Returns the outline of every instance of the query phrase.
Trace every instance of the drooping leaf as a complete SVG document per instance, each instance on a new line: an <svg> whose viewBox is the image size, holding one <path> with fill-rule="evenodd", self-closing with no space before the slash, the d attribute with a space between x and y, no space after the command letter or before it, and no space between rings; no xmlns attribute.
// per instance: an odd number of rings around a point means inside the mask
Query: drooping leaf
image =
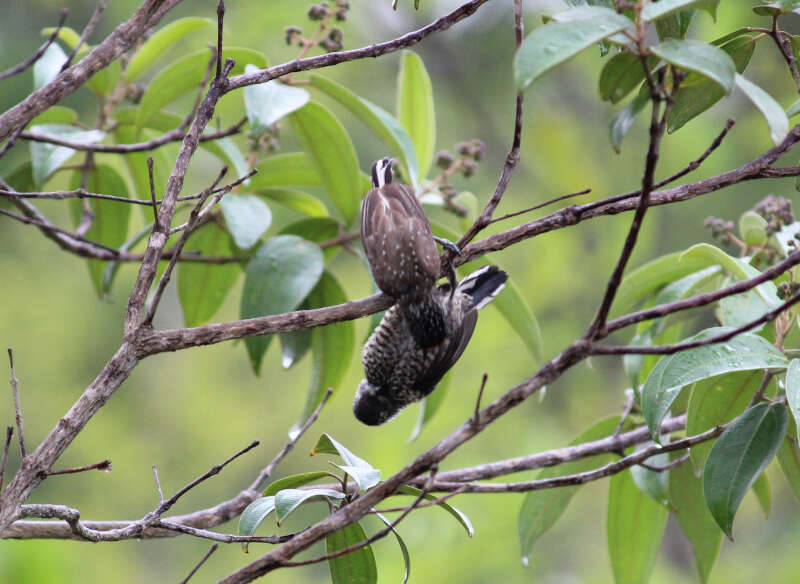
<svg viewBox="0 0 800 584"><path fill-rule="evenodd" d="M245 536L252 536L257 528L270 513L275 510L275 496L265 496L255 500L246 507L240 516L238 528L238 534ZM242 548L246 553L248 550L248 542L242 542Z"/></svg>
<svg viewBox="0 0 800 584"><path fill-rule="evenodd" d="M790 418L789 428L780 446L776 455L784 475L796 500L800 503L800 449L797 445L797 441L795 437L797 433L796 426Z"/></svg>
<svg viewBox="0 0 800 584"><path fill-rule="evenodd" d="M669 491L669 500L671 508L691 545L693 550L701 583L706 584L719 553L722 537L722 533L710 513L705 503L701 480L693 474L690 465L684 464L670 470Z"/></svg>
<svg viewBox="0 0 800 584"><path fill-rule="evenodd" d="M703 485L705 499L713 517L728 537L732 539L732 528L734 516L743 497L775 455L783 439L788 420L788 414L783 404L768 404L763 402L751 408L735 420L716 441L709 454L703 473Z"/></svg>
<svg viewBox="0 0 800 584"><path fill-rule="evenodd" d="M303 358L311 348L311 338L312 334L310 329L302 329L279 334L281 346L281 364L284 369L289 369ZM301 309L307 308L301 305Z"/></svg>
<svg viewBox="0 0 800 584"><path fill-rule="evenodd" d="M650 47L651 52L673 65L687 70L696 72L710 79L716 83L728 94L733 89L736 71L735 65L729 54L718 47L699 41L688 39L681 40L670 39L660 44Z"/></svg>
<svg viewBox="0 0 800 584"><path fill-rule="evenodd" d="M637 584L647 582L652 571L668 517L668 512L665 506L655 502L638 488L632 478L630 472L626 470L615 475L610 479L607 512L607 543L616 584Z"/></svg>
<svg viewBox="0 0 800 584"><path fill-rule="evenodd" d="M388 527L390 528L393 534L394 534L402 553L404 561L404 573L402 581L402 584L406 584L410 575L410 555L407 547L404 541L399 534L394 528L391 523L382 513L376 512L376 516Z"/></svg>
<svg viewBox="0 0 800 584"><path fill-rule="evenodd" d="M74 226L79 224L85 204L89 204L94 214L91 225L85 235L87 239L98 242L113 248L118 248L126 242L131 205L121 202L100 200L72 199L69 204ZM128 197L128 188L123 178L113 167L106 164L96 164L89 172L87 188L90 192L111 194ZM103 273L107 263L101 260L89 259L88 266L92 282L99 297L103 297ZM71 182L71 189L79 188L81 181L81 172L74 171Z"/></svg>
<svg viewBox="0 0 800 584"><path fill-rule="evenodd" d="M357 468L370 469L374 468L369 463L357 456L344 446L334 439L329 434L325 433L320 436L317 443L311 452L312 456L319 454L332 454L340 456L345 463L349 466Z"/></svg>
<svg viewBox="0 0 800 584"><path fill-rule="evenodd" d="M322 400L329 388L336 390L342 382L351 362L355 344L355 327L353 321L343 321L312 329L311 345L313 367L312 380L308 391L306 403L300 418L289 434L293 435L308 418ZM326 271L322 275L318 283L308 296L308 303L311 309L340 304L348 301L344 291L334 276Z"/></svg>
<svg viewBox="0 0 800 584"><path fill-rule="evenodd" d="M551 489L534 490L525 495L518 517L518 528L521 553L524 560L532 555L535 542L554 525L561 516L572 498L582 486L574 485ZM567 462L560 465L540 470L536 476L537 479L542 479L583 472L610 462L612 458L610 453ZM619 416L612 416L596 422L569 444L570 446L603 438L613 434L619 422Z"/></svg>
<svg viewBox="0 0 800 584"><path fill-rule="evenodd" d="M514 74L517 91L523 91L538 77L598 42L627 28L634 26L631 20L609 8L597 6L574 8L555 15L556 22L552 22L535 29L525 38L514 59Z"/></svg>
<svg viewBox="0 0 800 584"><path fill-rule="evenodd" d="M668 501L669 477L671 469L659 472L651 470L639 465L630 468L631 476L634 482L639 489L654 501L660 504L664 504ZM650 457L646 460L647 464L659 467L663 467L669 463L669 452ZM653 443L645 443L643 447L651 445Z"/></svg>
<svg viewBox="0 0 800 584"><path fill-rule="evenodd" d="M397 84L397 119L410 138L416 153L418 168L417 178L421 180L426 177L431 166L435 150L436 124L432 85L423 61L418 55L410 51L403 51ZM385 122L388 118L377 114ZM409 172L414 172L409 168Z"/></svg>
<svg viewBox="0 0 800 584"><path fill-rule="evenodd" d="M328 561L332 584L377 584L377 568L371 545L366 545L347 554L331 558ZM326 536L326 554L330 555L337 551L366 540L367 536L360 524L356 522L349 525Z"/></svg>
<svg viewBox="0 0 800 584"><path fill-rule="evenodd" d="M692 388L687 412L686 435L696 435L728 422L740 415L747 408L764 375L760 370L735 372L699 381ZM699 476L713 443L709 441L694 445L690 449L690 459L697 475Z"/></svg>
<svg viewBox="0 0 800 584"><path fill-rule="evenodd" d="M42 55L34 64L33 68L34 90L37 90L53 80L59 73L67 58L66 54L57 43L52 43Z"/></svg>
<svg viewBox="0 0 800 584"><path fill-rule="evenodd" d="M278 314L296 309L318 282L322 273L324 259L321 250L314 244L294 235L279 235L262 244L248 264L241 302L241 318L250 318L271 314ZM258 375L263 356L272 338L271 334L244 339L253 369Z"/></svg>
<svg viewBox="0 0 800 584"><path fill-rule="evenodd" d="M207 322L215 315L240 273L239 267L234 263L217 265L209 263L191 262L180 262L177 267L177 291L186 326L191 327L198 326ZM216 225L209 224L191 235L185 247L185 252L198 252L205 256L214 256L229 257L235 255L228 235Z"/></svg>
<svg viewBox="0 0 800 584"><path fill-rule="evenodd" d="M319 89L345 107L368 127L400 160L406 170L411 185L416 187L419 180L419 165L415 148L411 138L406 130L396 118L378 106L354 93L344 86L322 76L314 74L310 78L312 85Z"/></svg>
<svg viewBox="0 0 800 584"><path fill-rule="evenodd" d="M358 215L360 202L362 195L360 175L355 149L349 136L339 120L324 107L314 102L310 102L288 116L299 142L311 160L330 199L348 224Z"/></svg>
<svg viewBox="0 0 800 584"><path fill-rule="evenodd" d="M305 89L284 84L277 79L261 84L251 85L244 88L244 102L249 122L254 132L259 134L288 114L304 106L310 99L310 95ZM245 69L246 74L256 72L260 69L253 65L248 65Z"/></svg>
<svg viewBox="0 0 800 584"><path fill-rule="evenodd" d="M182 95L192 91L196 92L200 91L200 84L204 77L209 65L210 52L204 49L187 55L161 70L153 79L148 86L140 101L136 117L136 123L137 129L143 127L151 116L163 107ZM251 63L263 68L267 66L267 60L261 53L247 48L225 47L223 51L223 59L232 58L236 63L230 74L235 75L243 73L246 65Z"/></svg>
<svg viewBox="0 0 800 584"><path fill-rule="evenodd" d="M33 167L33 177L36 184L42 186L55 171L76 152L71 148L44 142L30 141L31 160ZM98 130L83 130L74 126L59 124L45 124L29 128L32 132L44 134L73 142L88 144L99 142L105 137L105 132ZM108 194L117 194L104 191L99 191Z"/></svg>
<svg viewBox="0 0 800 584"><path fill-rule="evenodd" d="M634 123L636 118L650 100L649 92L644 84L636 97L624 108L617 113L612 119L609 128L611 145L617 153L621 153L621 144L625 136Z"/></svg>
<svg viewBox="0 0 800 584"><path fill-rule="evenodd" d="M237 246L242 249L248 249L257 243L263 234L271 224L272 216L270 209L262 200L255 196L244 194L228 194L222 200L220 205L226 224Z"/></svg>
<svg viewBox="0 0 800 584"><path fill-rule="evenodd" d="M761 88L738 73L735 78L736 84L748 98L761 112L769 126L772 142L776 145L780 144L784 139L788 133L789 127L789 121L781 106L776 102L774 98Z"/></svg>
<svg viewBox="0 0 800 584"><path fill-rule="evenodd" d="M439 410L447 394L452 378L452 370L450 370L444 376L437 386L435 391L421 401L418 419L416 424L409 438L409 443L414 441L418 437L422 430L430 421Z"/></svg>
<svg viewBox="0 0 800 584"><path fill-rule="evenodd" d="M789 364L782 352L777 349L764 338L751 333L743 333L723 343L701 346L667 356L661 359L643 385L641 394L643 414L653 440L658 441L661 421L682 388L687 385L701 380L734 371L761 370L773 368L784 369ZM691 341L705 339L722 334L732 329L718 327L707 329L687 340Z"/></svg>
<svg viewBox="0 0 800 584"><path fill-rule="evenodd" d="M471 522L465 514L445 501L440 501L437 505L449 513L460 522L466 531L469 537L474 537L474 528ZM407 495L418 496L423 492L416 488L406 485L405 485L397 489L397 493ZM437 500L438 496L428 493L423 496L424 500L432 501Z"/></svg>
<svg viewBox="0 0 800 584"><path fill-rule="evenodd" d="M330 478L335 475L326 471L316 471L287 476L273 482L266 488L263 494L265 496L275 495L280 491L286 489L291 489L306 485L322 478Z"/></svg>
<svg viewBox="0 0 800 584"><path fill-rule="evenodd" d="M154 33L142 46L137 49L131 58L125 70L124 77L125 82L130 83L136 80L155 64L168 50L172 46L191 32L207 27L209 33L215 32L216 24L212 19L197 17L185 17L176 20Z"/></svg>
<svg viewBox="0 0 800 584"><path fill-rule="evenodd" d="M760 507L765 517L769 516L771 509L771 490L768 479L765 473L762 472L755 481L752 486L752 490L756 497Z"/></svg>
<svg viewBox="0 0 800 584"><path fill-rule="evenodd" d="M278 526L295 510L300 506L310 500L314 501L328 499L340 500L344 498L344 494L340 491L327 488L317 487L319 488L297 489L284 489L275 493L275 506Z"/></svg>

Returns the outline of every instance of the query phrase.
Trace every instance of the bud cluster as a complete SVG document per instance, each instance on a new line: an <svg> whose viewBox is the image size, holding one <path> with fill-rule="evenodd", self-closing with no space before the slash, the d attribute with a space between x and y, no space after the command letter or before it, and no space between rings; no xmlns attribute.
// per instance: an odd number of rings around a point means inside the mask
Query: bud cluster
<svg viewBox="0 0 800 584"><path fill-rule="evenodd" d="M279 139L281 131L280 123L276 122L269 126L261 133L251 132L248 136L251 152L259 151L274 152L280 149Z"/></svg>
<svg viewBox="0 0 800 584"><path fill-rule="evenodd" d="M327 52L337 51L343 49L343 30L337 27L330 27L328 23L332 19L340 22L347 20L348 12L350 8L349 2L345 0L335 0L332 4L328 2L323 2L309 6L306 13L307 18L313 22L319 22L319 29L309 38L303 37L302 28L295 26L289 26L284 29L287 46L295 43L303 49L302 55L312 46L316 44Z"/></svg>
<svg viewBox="0 0 800 584"><path fill-rule="evenodd" d="M769 195L754 207L754 211L763 217L767 222L766 230L768 235L771 235L778 231L784 226L794 222L794 217L791 200L773 195Z"/></svg>
<svg viewBox="0 0 800 584"><path fill-rule="evenodd" d="M800 289L800 282L783 282L778 285L777 296L782 300L787 300L792 297L796 295Z"/></svg>
<svg viewBox="0 0 800 584"><path fill-rule="evenodd" d="M445 150L438 152L436 156L436 165L448 175L456 172L460 172L467 178L475 174L478 167L477 162L481 160L485 152L486 147L484 142L477 138L470 141L459 142L455 145L455 149L459 156L457 159L450 151Z"/></svg>
<svg viewBox="0 0 800 584"><path fill-rule="evenodd" d="M709 216L704 222L704 226L709 229L713 238L716 239L725 244L729 244L733 242L733 232L735 229L735 224L731 221L726 221L717 217Z"/></svg>

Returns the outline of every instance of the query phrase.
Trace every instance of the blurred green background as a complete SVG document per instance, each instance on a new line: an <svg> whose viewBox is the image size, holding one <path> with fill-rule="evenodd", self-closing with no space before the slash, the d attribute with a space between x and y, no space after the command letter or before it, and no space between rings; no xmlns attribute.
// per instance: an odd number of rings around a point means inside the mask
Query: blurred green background
<svg viewBox="0 0 800 584"><path fill-rule="evenodd" d="M111 458L114 472L51 477L36 490L29 502L61 503L78 508L85 519L137 519L158 503L151 467L157 464L165 493L171 493L256 438L262 445L183 498L172 511L182 513L215 504L238 493L277 452L303 406L311 371L309 359L289 371L281 370L278 342L270 346L260 379L253 375L242 343L227 343L146 359L58 461L60 469ZM108 302L96 299L84 260L61 251L31 227L0 218L0 340L15 352L29 450L35 446L73 403L119 345L125 303L137 269L124 265ZM411 550L412 582L472 583L493 582L559 584L613 582L605 544L605 480L584 487L557 526L538 543L528 569L521 565L515 518L523 495L461 495L452 502L469 515L477 530L472 540L439 508L416 512L398 528ZM597 98L598 50L589 50L534 85L527 93L521 162L498 212L509 213L565 193L593 188L581 201L596 200L638 187L643 166L646 126L640 119L616 155L610 147L607 128L615 109ZM350 402L362 373L359 356L369 319L356 322L358 346L347 375L316 424L274 476L328 468L326 460L307 456L318 435L325 431L389 475L442 438L472 413L482 373L489 375L484 404L537 370L525 346L493 307L483 312L474 338L456 368L444 408L414 443L407 442L419 408L413 405L385 427L369 428L354 421ZM451 148L458 141L477 137L487 142L487 155L475 177L455 181L485 204L498 176L510 142L513 119L511 0L494 0L465 22L416 46L432 77L437 113L437 149ZM631 219L627 215L601 218L523 242L489 258L511 274L539 319L547 358L582 334L598 303ZM446 459L442 471L563 446L595 419L621 411L627 382L619 359L608 357L577 366L547 390L544 400L531 399ZM99 544L55 541L1 541L0 582L177 582L209 548L208 541L184 538ZM775 464L768 471L773 490L773 514L766 520L749 494L736 518L736 543L724 543L711 583L792 582L800 571L798 507ZM768 130L758 112L736 94L664 141L658 177L669 175L702 153L731 116L738 121L725 143L690 179L694 180L737 167L770 147ZM709 238L701 225L709 213L732 220L768 193L792 196L793 182L750 182L685 203L651 209L631 266ZM283 27L294 24L306 28L306 1L236 2L226 5L226 42L263 51L274 64L295 58L296 48L284 45ZM59 6L70 5L68 25L80 30L95 6L89 0L6 2L0 32L0 70L27 58L41 43L40 28L56 23ZM423 0L417 13L403 0L397 13L390 10L391 0L356 2L344 27L346 49L388 39L420 26L460 3L454 0ZM399 52L380 58L344 64L322 72L392 112ZM691 549L671 520L651 582L697 582ZM747 73L787 107L794 101L792 82L773 45L761 43ZM721 2L717 24L705 14L697 15L689 36L710 40L743 25L769 25L750 13L751 2ZM211 582L255 559L267 546L253 545L248 556L234 545L223 546L194 578ZM370 284L362 263L352 254L339 253L330 265L352 299L367 296ZM386 150L348 113L320 98L338 114L354 139L363 171ZM400 582L403 558L391 537L374 544L381 582ZM201 153L191 165L184 193L203 188L217 173L221 163ZM92 39L96 42L131 14L136 0L110 2ZM32 87L31 71L2 83L0 111L20 101ZM326 582L326 564L271 574L276 582ZM172 285L155 321L159 329L183 326L181 311ZM216 1L185 0L164 22L188 15L215 17ZM319 503L296 514L279 532L293 531L321 518L326 509ZM63 102L93 121L94 95L84 88ZM540 12L561 9L561 1L525 2L527 27L538 26ZM219 112L223 125L237 121L243 112L241 93L230 96ZM241 279L214 320L237 319ZM51 201L40 208L61 225L70 226L65 204ZM28 157L28 144L21 144L0 162L2 173ZM274 206L273 233L298 216ZM0 424L13 423L10 390L0 402ZM282 151L297 149L285 123ZM492 226L488 234L527 220L528 216ZM66 186L58 173L47 188ZM259 533L278 532L269 519ZM379 529L377 520L366 519L367 531ZM187 104L178 101L171 110L182 114ZM19 461L15 451L9 464L13 472ZM528 480L534 473L522 473L510 479ZM235 533L235 522L218 528ZM319 555L319 545L302 556ZM177 145L165 149L174 160Z"/></svg>

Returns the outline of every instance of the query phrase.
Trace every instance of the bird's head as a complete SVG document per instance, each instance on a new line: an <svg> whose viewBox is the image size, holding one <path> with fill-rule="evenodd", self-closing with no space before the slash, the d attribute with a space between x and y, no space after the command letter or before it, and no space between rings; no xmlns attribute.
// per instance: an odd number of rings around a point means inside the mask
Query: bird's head
<svg viewBox="0 0 800 584"><path fill-rule="evenodd" d="M398 409L395 404L384 395L379 388L373 385L365 379L360 383L353 405L353 410L356 418L366 425L375 426L382 424L387 421L397 413Z"/></svg>
<svg viewBox="0 0 800 584"><path fill-rule="evenodd" d="M384 157L373 163L372 168L371 175L373 187L379 188L386 184L390 184L392 181L392 167L395 161L392 158Z"/></svg>

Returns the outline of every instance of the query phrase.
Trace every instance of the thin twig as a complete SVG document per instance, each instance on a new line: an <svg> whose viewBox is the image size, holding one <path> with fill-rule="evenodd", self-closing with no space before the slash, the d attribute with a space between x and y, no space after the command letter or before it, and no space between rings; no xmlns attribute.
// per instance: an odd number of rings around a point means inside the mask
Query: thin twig
<svg viewBox="0 0 800 584"><path fill-rule="evenodd" d="M663 465L655 465L644 462L637 463L639 464L637 465L648 470L659 473L664 472L677 467L689 460L689 454L687 453L678 458Z"/></svg>
<svg viewBox="0 0 800 584"><path fill-rule="evenodd" d="M488 379L488 375L485 371L482 376L482 380L476 401L474 413L473 418L473 424L478 425L480 421L480 410L481 402L484 391Z"/></svg>
<svg viewBox="0 0 800 584"><path fill-rule="evenodd" d="M152 468L159 498L159 504L164 504L164 497L158 473L157 467L154 464Z"/></svg>
<svg viewBox="0 0 800 584"><path fill-rule="evenodd" d="M62 8L60 12L58 24L48 39L29 59L1 73L0 74L0 81L24 71L37 62L57 38L65 22L68 12L68 8Z"/></svg>
<svg viewBox="0 0 800 584"><path fill-rule="evenodd" d="M147 161L148 174L152 208L154 217L154 222L158 220L158 208L156 198L155 188L154 181L154 162L152 156L148 156Z"/></svg>
<svg viewBox="0 0 800 584"><path fill-rule="evenodd" d="M8 348L8 355L9 359L11 376L10 381L12 392L15 411L15 419L21 455L23 459L26 457L26 452L24 440L23 425L23 417L21 409L17 378L15 372L12 348Z"/></svg>
<svg viewBox="0 0 800 584"><path fill-rule="evenodd" d="M97 470L105 472L108 472L112 470L111 460L107 459L96 463L64 469L56 470L49 470L42 473L46 476L51 476L67 474L73 474L93 470Z"/></svg>
<svg viewBox="0 0 800 584"><path fill-rule="evenodd" d="M211 547L201 559L192 569L186 577L178 584L186 584L199 569L218 548L218 544L213 544Z"/></svg>
<svg viewBox="0 0 800 584"><path fill-rule="evenodd" d="M0 460L0 493L2 493L2 489L4 478L5 469L7 464L8 457L10 448L10 444L13 436L13 426L7 426L6 431L6 437L5 439L2 460Z"/></svg>
<svg viewBox="0 0 800 584"><path fill-rule="evenodd" d="M68 68L69 68L73 59L77 54L79 50L86 42L88 38L94 30L106 6L106 0L100 0L89 21L83 31L77 44L73 48L67 57L59 72L62 72Z"/></svg>
<svg viewBox="0 0 800 584"><path fill-rule="evenodd" d="M563 195L528 208L491 219L488 224L491 224L511 218L522 215L566 199L587 194L591 192L591 188L587 188L580 191Z"/></svg>

